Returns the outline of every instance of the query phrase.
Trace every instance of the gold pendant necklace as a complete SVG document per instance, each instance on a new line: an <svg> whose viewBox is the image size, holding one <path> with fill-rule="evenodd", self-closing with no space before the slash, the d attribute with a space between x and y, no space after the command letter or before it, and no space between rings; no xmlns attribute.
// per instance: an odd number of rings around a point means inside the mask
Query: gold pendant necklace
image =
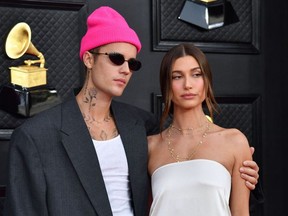
<svg viewBox="0 0 288 216"><path fill-rule="evenodd" d="M173 124L170 125L167 132L168 132L167 140L168 140L167 144L170 155L176 162L179 162L187 160L191 160L196 153L200 145L203 144L204 139L207 135L208 132L210 128L210 124L207 120L207 125L202 135L202 138L197 144L194 148L192 152L186 157L183 157L179 155L179 154L175 152L174 148L172 147L171 140L171 129L176 128L174 129L179 129L173 126ZM184 129L181 129L178 131L182 130Z"/></svg>

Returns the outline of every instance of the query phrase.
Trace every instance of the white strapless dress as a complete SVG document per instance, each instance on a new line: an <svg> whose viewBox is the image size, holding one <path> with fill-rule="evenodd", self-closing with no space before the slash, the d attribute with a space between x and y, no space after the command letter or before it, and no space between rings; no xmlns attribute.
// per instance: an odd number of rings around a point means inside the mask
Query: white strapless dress
<svg viewBox="0 0 288 216"><path fill-rule="evenodd" d="M152 187L153 201L150 212L150 216L227 216L231 216L229 205L229 201L231 186L231 176L227 169L221 164L215 161L203 159L196 159L177 163L173 163L165 165L155 170L151 177Z"/></svg>

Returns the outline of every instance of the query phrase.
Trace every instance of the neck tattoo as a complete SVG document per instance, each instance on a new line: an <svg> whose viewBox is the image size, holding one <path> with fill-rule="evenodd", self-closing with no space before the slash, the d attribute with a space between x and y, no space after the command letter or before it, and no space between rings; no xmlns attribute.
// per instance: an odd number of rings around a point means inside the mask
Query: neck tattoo
<svg viewBox="0 0 288 216"><path fill-rule="evenodd" d="M85 88L85 91L83 99L83 103L88 104L89 104L89 111L93 106L94 108L96 104L97 94L97 90L92 88L93 89L89 89L87 94L87 88Z"/></svg>
<svg viewBox="0 0 288 216"><path fill-rule="evenodd" d="M102 121L96 120L93 116L89 115L91 114L85 115L85 113L82 113L83 118L87 125L92 125L96 123L96 124L109 123L111 121L112 117L111 113L109 112L104 118Z"/></svg>
<svg viewBox="0 0 288 216"><path fill-rule="evenodd" d="M207 134L210 128L210 122L208 121L206 121L207 124L202 135L200 140L199 141L188 156L186 157L181 156L177 153L175 151L172 144L171 139L171 130L174 129L179 130L177 131L183 132L183 130L194 130L192 129L185 129L175 128L172 123L171 125L170 125L167 132L168 133L167 138L167 144L170 155L176 162L187 161L185 160L190 160L193 158L197 151L200 145L202 145Z"/></svg>

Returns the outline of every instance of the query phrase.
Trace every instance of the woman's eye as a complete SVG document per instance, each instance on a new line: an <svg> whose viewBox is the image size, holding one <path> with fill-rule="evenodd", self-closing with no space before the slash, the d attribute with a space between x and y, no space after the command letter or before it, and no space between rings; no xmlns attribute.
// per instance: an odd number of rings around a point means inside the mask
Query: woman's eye
<svg viewBox="0 0 288 216"><path fill-rule="evenodd" d="M172 76L172 79L175 80L176 78L176 80L181 78L181 76L179 75L175 76Z"/></svg>
<svg viewBox="0 0 288 216"><path fill-rule="evenodd" d="M195 73L191 76L196 77L200 77L204 74L200 73Z"/></svg>

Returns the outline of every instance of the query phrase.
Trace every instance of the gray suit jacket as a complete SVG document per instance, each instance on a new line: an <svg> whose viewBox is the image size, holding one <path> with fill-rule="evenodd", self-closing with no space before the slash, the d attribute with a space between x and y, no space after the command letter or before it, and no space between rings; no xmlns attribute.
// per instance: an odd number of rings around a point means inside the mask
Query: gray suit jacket
<svg viewBox="0 0 288 216"><path fill-rule="evenodd" d="M88 216L92 215L103 216L111 216L112 214L102 175L94 146L74 96L67 101L28 120L13 132L11 140L9 155L9 169L6 205L4 211L4 215L12 216L16 215L43 216L49 215L54 216ZM136 216L147 215L147 201L149 182L147 171L147 135L155 133L156 121L151 113L129 105L113 101L111 107L115 121L123 143L127 158L129 170L132 204Z"/></svg>

